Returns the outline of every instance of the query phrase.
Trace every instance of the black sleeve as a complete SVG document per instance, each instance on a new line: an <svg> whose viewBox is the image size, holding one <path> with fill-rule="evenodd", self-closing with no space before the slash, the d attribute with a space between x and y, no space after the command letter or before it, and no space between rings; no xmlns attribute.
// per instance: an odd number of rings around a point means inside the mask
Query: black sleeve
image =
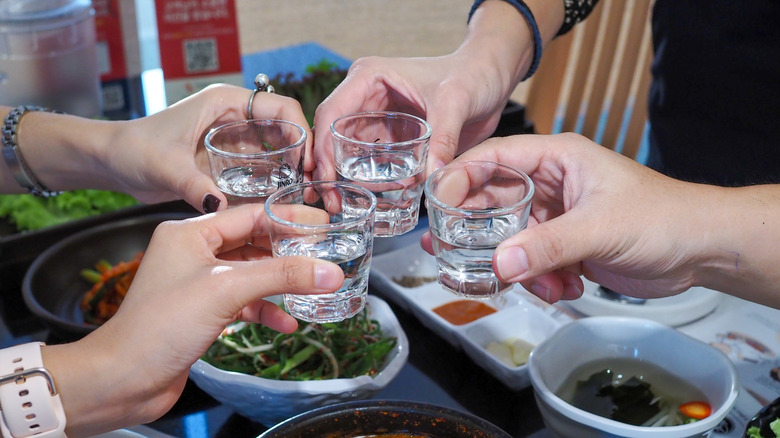
<svg viewBox="0 0 780 438"><path fill-rule="evenodd" d="M586 18L591 13L598 1L599 0L563 0L565 11L564 21L556 36L559 36L568 32L578 23Z"/></svg>

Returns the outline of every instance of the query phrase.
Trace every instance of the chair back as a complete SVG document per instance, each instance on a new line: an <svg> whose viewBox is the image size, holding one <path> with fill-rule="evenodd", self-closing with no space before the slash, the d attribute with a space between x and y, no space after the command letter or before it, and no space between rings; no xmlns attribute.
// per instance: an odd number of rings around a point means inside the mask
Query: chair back
<svg viewBox="0 0 780 438"><path fill-rule="evenodd" d="M601 0L588 18L567 34L554 40L546 47L541 63L528 88L526 104L526 116L534 125L536 132L544 134L563 132L577 132L604 146L636 159L645 135L647 115L647 96L651 78L652 44L650 22L652 0Z"/></svg>

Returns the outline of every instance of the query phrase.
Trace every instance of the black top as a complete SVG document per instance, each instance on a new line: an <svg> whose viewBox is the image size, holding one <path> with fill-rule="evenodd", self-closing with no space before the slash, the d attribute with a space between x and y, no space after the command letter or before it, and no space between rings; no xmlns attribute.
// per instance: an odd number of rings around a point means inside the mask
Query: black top
<svg viewBox="0 0 780 438"><path fill-rule="evenodd" d="M652 19L655 56L652 67L653 79L649 96L650 144L649 166L676 178L691 181L733 186L780 181L780 0L656 0Z"/></svg>

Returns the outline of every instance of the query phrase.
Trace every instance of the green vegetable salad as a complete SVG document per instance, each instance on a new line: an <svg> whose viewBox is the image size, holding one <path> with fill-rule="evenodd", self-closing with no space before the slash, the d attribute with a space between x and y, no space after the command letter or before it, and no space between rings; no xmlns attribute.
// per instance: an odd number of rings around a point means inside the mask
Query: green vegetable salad
<svg viewBox="0 0 780 438"><path fill-rule="evenodd" d="M752 427L748 429L747 434L748 438L780 438L780 417L770 423L770 428L774 435L775 436L762 436L759 427Z"/></svg>
<svg viewBox="0 0 780 438"><path fill-rule="evenodd" d="M76 190L64 192L58 196L47 198L42 198L27 194L0 195L0 217L14 224L18 231L33 231L74 220L112 211L138 204L138 201L131 196L126 194L108 191L94 190Z"/></svg>
<svg viewBox="0 0 780 438"><path fill-rule="evenodd" d="M298 330L291 334L281 334L259 324L239 323L227 328L201 359L220 369L249 374L271 379L296 381L341 378L351 378L363 375L373 376L382 370L388 353L396 346L397 338L383 335L379 323L369 318L366 309L351 319L336 323L313 324L300 321Z"/></svg>

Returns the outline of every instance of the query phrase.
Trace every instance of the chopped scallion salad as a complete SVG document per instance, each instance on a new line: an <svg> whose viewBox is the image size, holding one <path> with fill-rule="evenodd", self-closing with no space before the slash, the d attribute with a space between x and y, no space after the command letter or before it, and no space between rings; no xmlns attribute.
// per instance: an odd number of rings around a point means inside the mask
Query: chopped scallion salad
<svg viewBox="0 0 780 438"><path fill-rule="evenodd" d="M206 352L202 359L220 369L249 374L269 379L297 381L356 377L362 375L373 376L383 369L388 353L396 346L397 338L383 335L378 321L371 320L365 308L360 314L342 322L317 324L300 321L298 330L291 334L281 334L262 325L250 323L238 323L228 327Z"/></svg>

